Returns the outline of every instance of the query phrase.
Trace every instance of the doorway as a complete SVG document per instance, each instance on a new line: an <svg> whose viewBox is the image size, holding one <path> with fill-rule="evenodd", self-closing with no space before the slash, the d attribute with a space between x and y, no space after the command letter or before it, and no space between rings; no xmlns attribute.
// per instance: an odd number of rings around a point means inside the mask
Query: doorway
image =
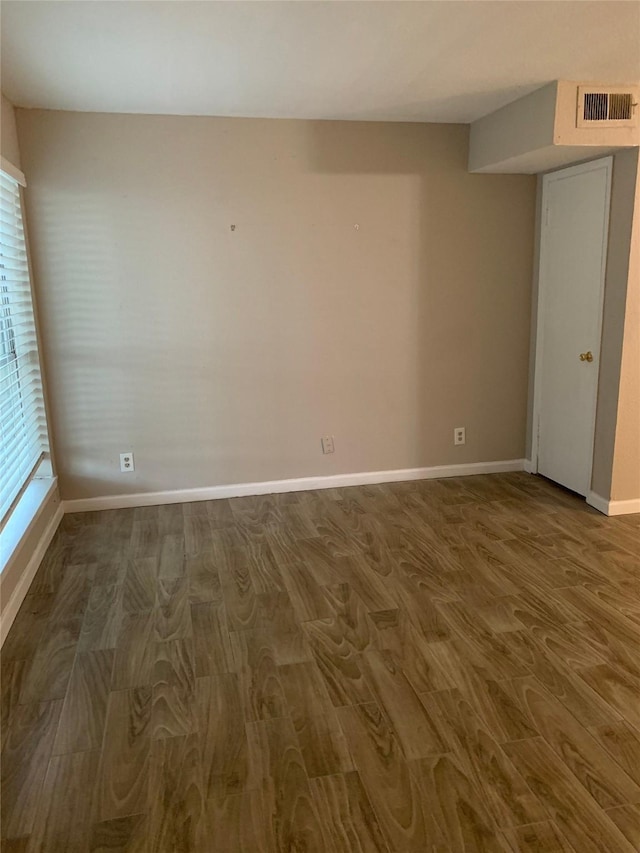
<svg viewBox="0 0 640 853"><path fill-rule="evenodd" d="M585 497L590 489L597 398L605 272L607 251L612 165L612 158L608 157L545 175L542 181L542 212L534 396L533 462L539 473Z"/></svg>

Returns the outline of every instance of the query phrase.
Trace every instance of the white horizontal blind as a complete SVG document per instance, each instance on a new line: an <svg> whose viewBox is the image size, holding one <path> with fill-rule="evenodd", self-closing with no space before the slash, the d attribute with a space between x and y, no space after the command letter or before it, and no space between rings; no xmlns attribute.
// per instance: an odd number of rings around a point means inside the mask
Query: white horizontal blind
<svg viewBox="0 0 640 853"><path fill-rule="evenodd" d="M17 496L30 478L42 457L49 449L29 274L22 217L19 186L13 178L0 170L0 523L4 520Z"/></svg>

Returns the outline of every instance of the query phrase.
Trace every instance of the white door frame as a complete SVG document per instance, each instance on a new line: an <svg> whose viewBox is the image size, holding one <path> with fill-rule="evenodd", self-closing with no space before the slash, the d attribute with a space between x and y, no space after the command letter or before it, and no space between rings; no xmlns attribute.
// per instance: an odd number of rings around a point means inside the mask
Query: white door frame
<svg viewBox="0 0 640 853"><path fill-rule="evenodd" d="M602 158L542 175L542 194L540 212L540 231L538 277L536 340L535 351L532 427L531 473L538 473L539 439L539 427L541 404L541 383L544 342L543 326L547 283L545 279L546 259L545 253L546 231L548 224L548 188L550 183L579 174L605 168L607 175L604 224L602 238L603 248L600 278L599 313L597 324L597 339L599 343L598 358L598 379L600 371L600 361L605 282L613 163L613 155ZM591 447L594 443L597 403L598 382L595 387L592 407L593 411L591 427ZM592 453L589 462L589 489L591 484L593 457Z"/></svg>

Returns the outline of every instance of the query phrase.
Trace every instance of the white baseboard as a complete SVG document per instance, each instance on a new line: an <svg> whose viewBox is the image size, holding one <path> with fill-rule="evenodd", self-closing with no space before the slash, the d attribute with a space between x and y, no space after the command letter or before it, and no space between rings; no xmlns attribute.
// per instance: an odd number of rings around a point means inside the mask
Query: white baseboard
<svg viewBox="0 0 640 853"><path fill-rule="evenodd" d="M537 469L534 468L534 464L532 460L528 459L523 459L523 470L528 473L537 473Z"/></svg>
<svg viewBox="0 0 640 853"><path fill-rule="evenodd" d="M26 595L49 545L53 538L64 515L64 509L61 502L44 531L8 601L2 611L0 618L0 646L3 644L24 599Z"/></svg>
<svg viewBox="0 0 640 853"><path fill-rule="evenodd" d="M587 503L599 511L608 516L613 516L640 513L640 499L636 499L616 501L608 500L593 492L589 492L586 499Z"/></svg>
<svg viewBox="0 0 640 853"><path fill-rule="evenodd" d="M115 495L64 501L64 512L68 513L158 505L236 497L333 488L372 484L509 472L524 470L524 459L488 462L357 473L224 485L190 489Z"/></svg>
<svg viewBox="0 0 640 853"><path fill-rule="evenodd" d="M609 501L594 492L589 491L586 497L586 503L606 515L609 515Z"/></svg>

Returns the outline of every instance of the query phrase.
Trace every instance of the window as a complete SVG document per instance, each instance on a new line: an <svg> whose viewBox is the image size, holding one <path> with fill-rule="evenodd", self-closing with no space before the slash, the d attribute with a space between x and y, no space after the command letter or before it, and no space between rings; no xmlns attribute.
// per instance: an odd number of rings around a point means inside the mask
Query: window
<svg viewBox="0 0 640 853"><path fill-rule="evenodd" d="M17 180L0 170L0 524L5 521L19 495L49 451L36 332L21 207L20 188Z"/></svg>

